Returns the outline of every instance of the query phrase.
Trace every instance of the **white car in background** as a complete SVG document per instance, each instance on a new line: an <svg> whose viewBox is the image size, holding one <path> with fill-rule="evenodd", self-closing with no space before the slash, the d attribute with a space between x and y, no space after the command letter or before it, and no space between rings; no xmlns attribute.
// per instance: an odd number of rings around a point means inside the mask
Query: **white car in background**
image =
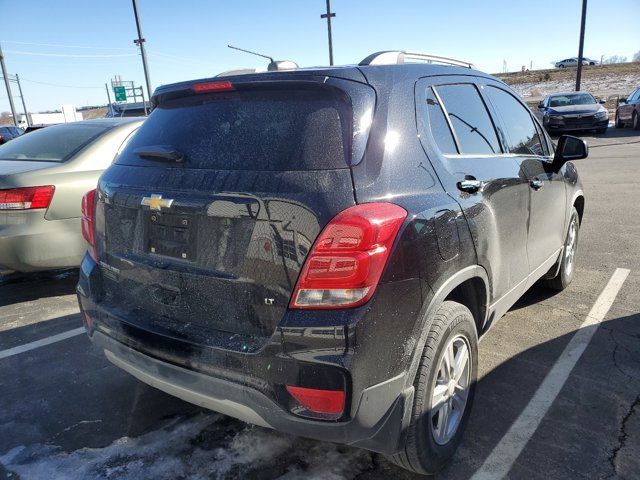
<svg viewBox="0 0 640 480"><path fill-rule="evenodd" d="M559 61L555 63L555 67L558 68L577 67L578 65L578 58L576 57L573 57ZM589 59L583 58L582 63L582 65L589 65L590 63Z"/></svg>

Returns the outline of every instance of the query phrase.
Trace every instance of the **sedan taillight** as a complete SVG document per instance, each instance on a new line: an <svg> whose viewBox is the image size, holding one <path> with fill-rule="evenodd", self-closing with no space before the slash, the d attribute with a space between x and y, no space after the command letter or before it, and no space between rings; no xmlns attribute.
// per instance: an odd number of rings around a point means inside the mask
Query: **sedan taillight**
<svg viewBox="0 0 640 480"><path fill-rule="evenodd" d="M95 236L95 205L96 189L95 189L88 192L83 196L81 209L82 213L82 219L81 223L83 236L90 246L89 253L96 262L98 259Z"/></svg>
<svg viewBox="0 0 640 480"><path fill-rule="evenodd" d="M11 189L0 190L0 210L27 210L48 208L54 193L55 187L51 185L47 186L26 187Z"/></svg>

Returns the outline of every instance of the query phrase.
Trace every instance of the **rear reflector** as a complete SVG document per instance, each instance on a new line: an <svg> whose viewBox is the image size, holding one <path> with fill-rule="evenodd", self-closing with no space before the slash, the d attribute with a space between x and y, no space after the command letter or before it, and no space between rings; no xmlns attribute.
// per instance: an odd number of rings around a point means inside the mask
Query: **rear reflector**
<svg viewBox="0 0 640 480"><path fill-rule="evenodd" d="M231 82L227 81L218 81L216 82L208 82L204 83L196 84L191 87L191 90L196 93L208 93L224 91L231 91L235 89Z"/></svg>
<svg viewBox="0 0 640 480"><path fill-rule="evenodd" d="M325 227L314 244L301 272L289 306L290 308L313 309L329 309L353 307L366 303L374 293L399 229L408 214L402 207L389 203L367 203L348 208L334 217Z"/></svg>
<svg viewBox="0 0 640 480"><path fill-rule="evenodd" d="M287 391L304 407L311 412L321 414L338 414L342 413L344 409L345 397L344 391L326 390L322 390L299 387L286 386Z"/></svg>
<svg viewBox="0 0 640 480"><path fill-rule="evenodd" d="M29 187L3 190L0 190L0 210L24 210L48 208L54 193L55 187L51 185L47 186Z"/></svg>
<svg viewBox="0 0 640 480"><path fill-rule="evenodd" d="M95 189L88 192L83 196L81 209L82 213L81 225L82 229L82 234L83 236L90 246L89 253L96 262L98 260L95 237L95 201L96 191Z"/></svg>

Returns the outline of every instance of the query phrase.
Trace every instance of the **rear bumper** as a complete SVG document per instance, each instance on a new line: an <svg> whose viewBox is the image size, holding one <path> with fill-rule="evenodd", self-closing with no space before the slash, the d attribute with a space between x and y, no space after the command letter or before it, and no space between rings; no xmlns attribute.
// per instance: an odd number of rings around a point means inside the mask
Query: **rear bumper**
<svg viewBox="0 0 640 480"><path fill-rule="evenodd" d="M9 270L27 272L72 267L77 267L81 262L86 246L81 234L79 218L56 220L44 220L44 210L28 211L0 212L0 270Z"/></svg>
<svg viewBox="0 0 640 480"><path fill-rule="evenodd" d="M111 362L147 384L194 404L234 417L246 422L304 437L351 445L387 454L397 453L402 434L408 424L413 398L413 387L406 388L406 375L402 373L361 389L356 389L351 379L359 375L359 363L330 347L326 337L317 339L316 349L300 336L289 342L285 340L290 333L279 327L268 344L255 353L243 353L215 348L200 349L193 345L185 346L178 339L144 331L102 307L99 302L100 270L90 257L86 256L81 266L78 294L81 309L85 314L85 325L94 344L103 351ZM314 375L325 382L336 371L344 372L347 388L347 413L340 421L318 420L299 416L291 412L283 385ZM379 369L377 365L368 365L369 369Z"/></svg>

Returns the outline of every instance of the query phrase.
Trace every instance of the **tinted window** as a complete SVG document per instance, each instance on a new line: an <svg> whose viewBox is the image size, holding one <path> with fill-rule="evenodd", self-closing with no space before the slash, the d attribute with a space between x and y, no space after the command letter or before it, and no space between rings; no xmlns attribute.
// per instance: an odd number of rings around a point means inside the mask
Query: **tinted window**
<svg viewBox="0 0 640 480"><path fill-rule="evenodd" d="M440 151L445 154L454 154L458 153L453 136L443 111L432 89L427 87L426 97L426 101L429 123L432 134Z"/></svg>
<svg viewBox="0 0 640 480"><path fill-rule="evenodd" d="M28 160L62 162L68 160L78 151L89 143L95 138L111 127L107 125L74 123L63 125L57 125L35 131L27 135L22 135L0 147L0 160Z"/></svg>
<svg viewBox="0 0 640 480"><path fill-rule="evenodd" d="M445 85L436 87L438 93L448 114L459 144L460 149L462 154L486 154L499 153L500 149L494 127L484 104L475 86L470 84L457 84L455 85Z"/></svg>
<svg viewBox="0 0 640 480"><path fill-rule="evenodd" d="M502 120L503 136L506 137L509 147L508 149L509 153L529 155L544 155L544 151L540 139L538 132L528 109L519 102L509 93L496 87L488 86L485 91L490 101L497 111Z"/></svg>
<svg viewBox="0 0 640 480"><path fill-rule="evenodd" d="M560 107L574 105L582 105L593 104L597 103L595 99L591 94L585 93L580 93L576 94L572 94L554 95L549 98L549 107Z"/></svg>
<svg viewBox="0 0 640 480"><path fill-rule="evenodd" d="M135 154L135 149L157 145L169 145L183 154L188 167L233 170L309 170L347 167L347 148L351 130L351 114L349 106L343 99L323 90L291 89L284 91L271 90L217 93L210 95L196 95L167 101L156 108L129 143L116 163L120 164L157 165L157 162L139 159Z"/></svg>

